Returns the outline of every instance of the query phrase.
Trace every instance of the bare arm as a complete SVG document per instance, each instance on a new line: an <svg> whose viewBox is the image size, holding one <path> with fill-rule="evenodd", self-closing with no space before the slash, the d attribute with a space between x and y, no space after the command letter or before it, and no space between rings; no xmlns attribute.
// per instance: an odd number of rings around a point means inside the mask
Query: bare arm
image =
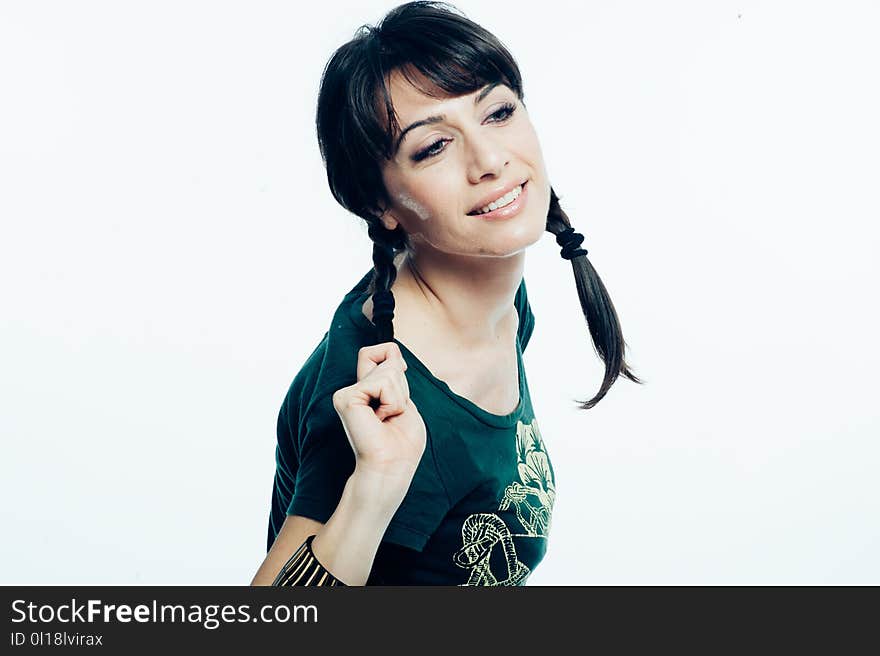
<svg viewBox="0 0 880 656"><path fill-rule="evenodd" d="M287 517L265 559L252 580L251 585L271 585L282 568L291 556L310 535L316 535L311 548L321 565L343 583L350 586L366 585L379 544L396 509L406 492L399 484L391 484L376 476L356 469L346 483L339 505L325 524L309 518L293 515ZM400 498L398 502L380 503L376 500L389 498Z"/></svg>
<svg viewBox="0 0 880 656"><path fill-rule="evenodd" d="M364 585L368 579L379 544L393 516L406 494L426 445L426 426L409 394L409 388L405 373L407 366L396 343L388 342L359 349L357 368L358 383L337 390L333 395L333 404L356 456L355 469L347 481L335 511L325 524L300 516L288 516L251 585L271 585L285 564L310 535L315 535L311 550L321 566L345 585Z"/></svg>
<svg viewBox="0 0 880 656"><path fill-rule="evenodd" d="M249 585L256 586L270 586L286 562L305 540L310 535L319 533L324 524L315 520L301 516L288 514L273 544Z"/></svg>

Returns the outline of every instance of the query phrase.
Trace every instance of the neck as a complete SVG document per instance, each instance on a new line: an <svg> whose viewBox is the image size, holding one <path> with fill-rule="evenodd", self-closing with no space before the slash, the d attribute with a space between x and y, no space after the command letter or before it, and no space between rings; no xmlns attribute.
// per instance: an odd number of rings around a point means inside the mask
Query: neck
<svg viewBox="0 0 880 656"><path fill-rule="evenodd" d="M512 304L523 275L525 256L525 250L508 257L483 257L461 256L421 249L414 257L409 252L401 256L397 277L392 287L396 306L400 305L407 324L426 334L442 331L462 348L475 349L496 347L509 334L511 323L516 321L516 311Z"/></svg>

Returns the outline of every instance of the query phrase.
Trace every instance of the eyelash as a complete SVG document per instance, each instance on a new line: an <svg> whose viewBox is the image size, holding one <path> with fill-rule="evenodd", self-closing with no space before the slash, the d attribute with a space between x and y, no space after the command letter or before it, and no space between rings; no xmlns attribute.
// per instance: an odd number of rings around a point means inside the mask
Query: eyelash
<svg viewBox="0 0 880 656"><path fill-rule="evenodd" d="M433 151L434 148L443 143L450 141L449 139L441 138L434 142L424 149L415 154L412 159L417 163L425 159L433 157L441 153L443 149L437 151ZM514 103L507 102L489 116L492 117L504 112L504 117L492 122L505 122L514 114L516 107Z"/></svg>

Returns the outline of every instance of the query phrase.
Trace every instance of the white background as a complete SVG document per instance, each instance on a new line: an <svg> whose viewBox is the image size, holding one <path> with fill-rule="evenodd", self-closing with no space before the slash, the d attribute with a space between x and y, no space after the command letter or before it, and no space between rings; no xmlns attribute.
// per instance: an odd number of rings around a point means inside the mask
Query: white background
<svg viewBox="0 0 880 656"><path fill-rule="evenodd" d="M549 233L528 252L525 275L537 324L525 360L535 410L556 471L558 493L547 555L529 584L771 584L880 583L878 345L878 235L880 10L871 2L462 2L459 7L502 39L521 65L529 110L540 136L552 182L615 302L629 347L627 358L646 386L620 379L595 410L579 411L572 400L592 397L603 375L580 311L571 271ZM314 134L314 109L321 70L334 49L397 4L386 2L0 2L0 424L4 454L0 460L0 584L247 584L264 557L278 409L291 380L322 336L341 297L370 267L370 244L361 220L338 208L328 190Z"/></svg>

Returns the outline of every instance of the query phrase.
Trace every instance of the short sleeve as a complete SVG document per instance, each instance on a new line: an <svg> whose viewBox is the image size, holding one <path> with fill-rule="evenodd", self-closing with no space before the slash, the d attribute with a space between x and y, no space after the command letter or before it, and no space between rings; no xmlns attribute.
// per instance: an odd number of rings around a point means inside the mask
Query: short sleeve
<svg viewBox="0 0 880 656"><path fill-rule="evenodd" d="M341 421L332 404L332 396L326 395L312 406L300 428L300 432L296 439L298 464L292 497L287 509L287 515L300 515L326 523L339 504L345 485L355 467L355 457Z"/></svg>
<svg viewBox="0 0 880 656"><path fill-rule="evenodd" d="M341 499L347 480L354 471L356 460L341 420L332 405L332 397L327 397L310 411L299 439L299 459L292 497L287 509L287 515L301 515L325 523L335 511ZM382 541L421 551L450 508L448 495L438 472L429 430L428 443L406 495L389 523Z"/></svg>
<svg viewBox="0 0 880 656"><path fill-rule="evenodd" d="M529 303L525 281L523 278L515 296L515 304L519 318L518 336L521 351L524 352L533 332L534 326L534 317Z"/></svg>
<svg viewBox="0 0 880 656"><path fill-rule="evenodd" d="M430 426L426 426L427 432L427 444L415 474L405 497L392 519L382 541L401 545L417 551L422 551L430 538L435 532L451 508L451 504L448 492L438 470Z"/></svg>

